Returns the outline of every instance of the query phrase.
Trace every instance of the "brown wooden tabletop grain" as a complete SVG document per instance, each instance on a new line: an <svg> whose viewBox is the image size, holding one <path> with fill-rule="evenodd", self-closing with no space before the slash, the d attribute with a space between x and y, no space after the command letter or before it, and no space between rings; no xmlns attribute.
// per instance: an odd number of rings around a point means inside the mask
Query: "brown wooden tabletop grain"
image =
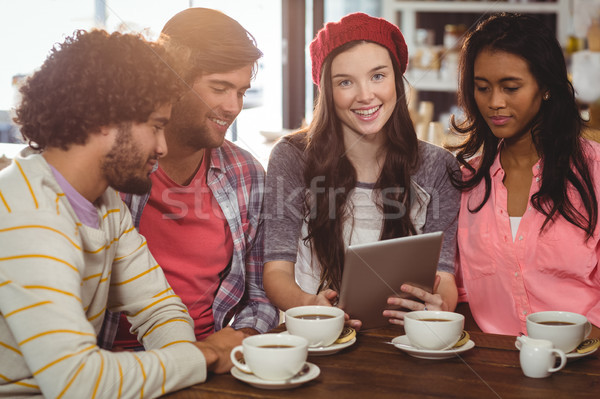
<svg viewBox="0 0 600 399"><path fill-rule="evenodd" d="M413 357L386 342L404 333L401 327L391 326L386 328L359 332L355 344L335 354L324 356L309 356L308 361L319 366L321 373L317 378L293 389L285 390L266 390L250 386L229 374L208 376L207 382L164 396L171 399L216 398L306 398L312 399L355 398L377 399L384 398L600 398L600 351L585 357L569 361L565 368L547 378L533 379L524 376L519 365L519 353L514 345L515 337L482 333L475 328L468 331L475 344L474 348L450 359L425 360Z"/></svg>

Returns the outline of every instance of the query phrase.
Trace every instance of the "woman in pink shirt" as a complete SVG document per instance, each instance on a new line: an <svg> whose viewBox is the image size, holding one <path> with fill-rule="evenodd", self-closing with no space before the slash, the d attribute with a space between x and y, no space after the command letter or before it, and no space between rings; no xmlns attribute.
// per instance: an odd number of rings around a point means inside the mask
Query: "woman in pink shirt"
<svg viewBox="0 0 600 399"><path fill-rule="evenodd" d="M458 266L462 280L461 299L468 301L476 323L485 332L515 335L526 332L526 316L534 311L559 310L583 314L596 326L600 326L600 291L598 205L600 189L600 145L581 138L583 124L567 74L563 52L553 33L534 17L503 13L489 18L468 33L461 55L459 100L466 117L459 121L453 119L453 128L466 139L455 149L464 176L455 176L454 184L463 191L458 226ZM595 326L593 334L600 335L600 330Z"/></svg>

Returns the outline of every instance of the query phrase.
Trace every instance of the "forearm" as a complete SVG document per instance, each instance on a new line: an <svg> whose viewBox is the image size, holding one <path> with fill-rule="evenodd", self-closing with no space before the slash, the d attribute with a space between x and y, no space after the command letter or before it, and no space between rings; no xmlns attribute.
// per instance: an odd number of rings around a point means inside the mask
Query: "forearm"
<svg viewBox="0 0 600 399"><path fill-rule="evenodd" d="M294 274L294 263L286 261L272 261L266 263L264 269L264 277L263 282L266 294L270 301L276 306L284 311L292 307L314 304L316 300L316 295L312 295L303 291L295 281Z"/></svg>

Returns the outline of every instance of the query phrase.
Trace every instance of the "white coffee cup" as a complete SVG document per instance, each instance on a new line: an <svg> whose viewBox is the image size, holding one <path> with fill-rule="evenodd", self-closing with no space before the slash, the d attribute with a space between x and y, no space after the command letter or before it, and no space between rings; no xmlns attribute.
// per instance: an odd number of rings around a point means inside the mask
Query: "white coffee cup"
<svg viewBox="0 0 600 399"><path fill-rule="evenodd" d="M272 380L276 381L285 380L291 378L301 370L306 361L308 353L308 342L305 338L293 335L268 333L270 334L255 335L246 338L242 341L242 345L237 346L231 351L230 356L231 360L236 367L247 373L252 373L265 380ZM240 362L237 358L237 353L243 353L244 362Z"/></svg>
<svg viewBox="0 0 600 399"><path fill-rule="evenodd" d="M301 336L307 339L310 347L322 347L331 345L338 338L342 331L344 326L344 311L337 307L321 306L301 306L288 309L285 313L285 323L287 330L290 334Z"/></svg>
<svg viewBox="0 0 600 399"><path fill-rule="evenodd" d="M552 373L561 370L566 364L567 360L565 354L562 350L554 348L551 341L543 339L535 339L525 336L521 336L515 341L515 345L520 351L520 364L523 372L527 377L536 378L543 378L547 377ZM554 367L557 356L561 359L560 366Z"/></svg>
<svg viewBox="0 0 600 399"><path fill-rule="evenodd" d="M443 311L414 311L404 314L404 329L408 339L412 346L420 349L433 350L444 350L453 347L458 341L462 333L464 326L464 316L458 313Z"/></svg>
<svg viewBox="0 0 600 399"><path fill-rule="evenodd" d="M591 332L592 328L590 323L585 316L573 312L555 311L546 311L529 314L526 319L527 333L529 337L537 339L546 339L551 341L555 347L566 353L573 351ZM553 322L554 324L565 323L560 325L544 324Z"/></svg>

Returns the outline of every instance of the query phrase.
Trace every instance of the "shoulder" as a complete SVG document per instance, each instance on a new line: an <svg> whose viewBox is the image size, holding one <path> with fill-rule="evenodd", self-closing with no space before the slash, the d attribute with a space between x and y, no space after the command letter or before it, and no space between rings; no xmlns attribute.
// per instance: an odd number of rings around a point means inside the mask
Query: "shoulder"
<svg viewBox="0 0 600 399"><path fill-rule="evenodd" d="M16 157L11 164L0 172L0 210L3 212L26 211L38 211L52 208L56 209L56 200L62 191L53 177L50 167L41 155L35 154L24 158Z"/></svg>
<svg viewBox="0 0 600 399"><path fill-rule="evenodd" d="M217 166L227 173L234 173L237 175L255 175L264 176L264 169L261 163L248 151L227 140L225 140L221 146L212 150L211 157L212 166Z"/></svg>
<svg viewBox="0 0 600 399"><path fill-rule="evenodd" d="M454 155L447 150L436 145L423 141L419 141L419 163L415 175L423 179L430 180L435 179L441 176L446 176L449 171L459 171L458 163Z"/></svg>
<svg viewBox="0 0 600 399"><path fill-rule="evenodd" d="M299 138L294 135L289 135L281 138L275 145L272 150L269 158L270 162L274 160L284 160L287 162L299 163L304 161L304 152Z"/></svg>
<svg viewBox="0 0 600 399"><path fill-rule="evenodd" d="M600 143L595 141L582 138L581 140L583 151L587 158L592 162L596 163L600 163Z"/></svg>
<svg viewBox="0 0 600 399"><path fill-rule="evenodd" d="M453 154L449 151L439 146L432 144L428 142L419 140L418 144L419 148L420 162L423 164L439 163L442 159L446 165L451 165L458 164Z"/></svg>

